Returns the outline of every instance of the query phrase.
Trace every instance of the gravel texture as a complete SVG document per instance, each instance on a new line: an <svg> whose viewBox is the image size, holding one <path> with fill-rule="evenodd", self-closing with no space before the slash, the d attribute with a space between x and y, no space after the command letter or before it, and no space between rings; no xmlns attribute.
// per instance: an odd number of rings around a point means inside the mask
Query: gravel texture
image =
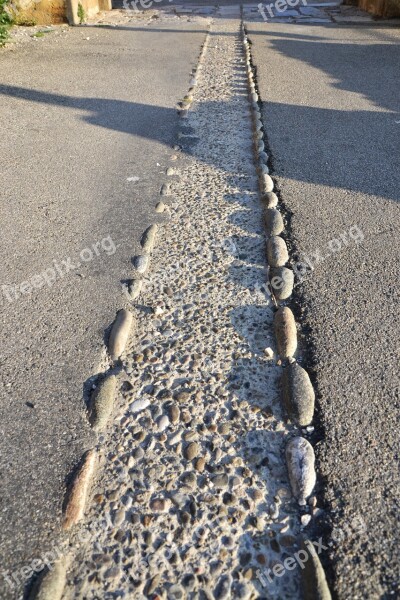
<svg viewBox="0 0 400 600"><path fill-rule="evenodd" d="M168 200L153 255L152 265L143 280L143 293L132 306L137 324L121 358L114 429L99 439L104 469L94 491L85 522L71 539L71 553L75 555L64 598L267 598L299 598L299 570L292 570L263 587L257 577L258 570L270 568L297 550L296 537L301 529L300 512L310 518L316 506L312 501L301 509L292 495L284 450L289 439L300 432L284 422L279 393L281 368L265 349L275 346L273 330L273 306L263 287L267 283L266 250L257 176L252 157L252 134L243 49L239 34L239 22L219 18L212 27L206 51L197 73L193 104L182 125ZM195 158L182 158L188 150Z"/></svg>

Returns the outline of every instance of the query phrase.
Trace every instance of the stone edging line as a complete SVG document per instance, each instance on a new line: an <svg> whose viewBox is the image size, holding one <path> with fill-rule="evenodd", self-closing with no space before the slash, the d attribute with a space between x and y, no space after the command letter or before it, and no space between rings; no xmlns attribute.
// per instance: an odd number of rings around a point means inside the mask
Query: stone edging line
<svg viewBox="0 0 400 600"><path fill-rule="evenodd" d="M266 250L269 273L269 289L277 309L274 318L274 330L282 368L281 385L282 403L288 418L299 427L306 427L310 425L314 415L315 393L308 374L296 361L294 357L297 347L297 328L292 309L284 303L290 300L294 286L294 272L288 267L289 255L286 243L281 235L285 228L284 220L278 206L280 201L274 190L274 182L270 174L268 163L269 159L264 142L264 129L259 103L259 97L251 55L250 45L242 18L241 31L249 89L249 98L253 123L254 154L259 178L260 197L264 210L264 223L267 240ZM290 439L286 447L286 462L293 495L301 506L305 506L316 484L315 457L313 448L308 440L300 435ZM301 571L303 594L306 599L323 600L330 600L331 596L324 571L317 553L313 552L306 569Z"/></svg>
<svg viewBox="0 0 400 600"><path fill-rule="evenodd" d="M111 367L102 374L98 374L98 384L91 396L87 417L93 431L97 433L104 431L113 411L117 385L117 376L109 373L115 361L119 360L124 351L134 324L134 314L127 308L120 308L112 325L108 338L108 355L111 360ZM84 453L67 489L63 506L62 530L66 533L84 518L87 502L97 471L99 460L99 448L93 447ZM61 600L66 584L66 575L70 557L64 555L47 571L33 583L29 596L30 600ZM141 253L133 257L132 261L136 274L141 276L148 270L151 256L155 243L159 225L155 223L147 228L141 238ZM199 53L197 65L192 71L189 83L190 87L187 94L178 105L178 114L185 119L193 101L193 95L208 43L210 25ZM136 277L123 287L124 292L130 302L139 298L143 285L143 278ZM155 207L155 213L162 214L169 208L160 198ZM162 197L171 195L169 183L163 183L159 194ZM166 176L174 175L175 171L172 167L167 167ZM177 156L172 154L171 159L176 160ZM179 146L175 146L173 150L180 150Z"/></svg>

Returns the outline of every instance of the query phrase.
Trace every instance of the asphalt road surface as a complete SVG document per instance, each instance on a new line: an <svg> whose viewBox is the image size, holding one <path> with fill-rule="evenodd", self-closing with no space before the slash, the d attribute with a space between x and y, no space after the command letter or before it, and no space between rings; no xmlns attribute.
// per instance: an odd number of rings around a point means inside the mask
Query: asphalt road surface
<svg viewBox="0 0 400 600"><path fill-rule="evenodd" d="M185 19L169 24L154 23L103 28L76 28L60 36L52 36L0 52L0 111L3 131L0 149L1 263L1 303L0 498L1 598L15 597L26 576L20 569L50 550L58 537L66 477L93 439L84 417L83 384L98 371L105 328L114 320L116 311L122 305L121 282L133 276L131 260L144 230L154 219L154 208L177 134L176 102L187 92L191 69L196 63L207 25ZM13 574L21 583L13 592L3 576Z"/></svg>
<svg viewBox="0 0 400 600"><path fill-rule="evenodd" d="M326 525L324 540L335 542L322 556L334 595L341 599L399 597L400 559L399 499L400 495L399 453L399 308L400 221L399 217L400 179L399 161L400 141L400 30L376 26L298 25L253 22L248 27L263 108L263 114L273 158L274 173L289 218L294 251L306 256L315 269L305 273L298 287L301 298L297 312L303 323L304 336L313 349L308 364L318 389L319 421L315 436L320 494L326 511L319 524Z"/></svg>

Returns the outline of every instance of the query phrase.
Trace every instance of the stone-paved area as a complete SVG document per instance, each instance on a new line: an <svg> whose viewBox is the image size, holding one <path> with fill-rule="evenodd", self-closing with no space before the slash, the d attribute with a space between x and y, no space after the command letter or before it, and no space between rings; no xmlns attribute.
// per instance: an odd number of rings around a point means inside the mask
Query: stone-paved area
<svg viewBox="0 0 400 600"><path fill-rule="evenodd" d="M178 150L170 157L171 196L161 197L168 204L143 294L134 308L138 323L119 374L120 391L112 434L99 439L105 463L103 474L98 481L86 521L72 542L73 563L70 570L66 598L291 598L299 597L298 571L291 570L264 589L257 577L258 569L268 569L297 551L295 537L319 509L306 506L302 518L291 494L284 458L284 447L293 430L282 420L278 386L280 367L268 349L274 349L271 305L262 287L266 280L265 244L256 175L252 159L251 123L238 21L219 19L213 26L189 117L181 122L181 148L194 156L189 160Z"/></svg>

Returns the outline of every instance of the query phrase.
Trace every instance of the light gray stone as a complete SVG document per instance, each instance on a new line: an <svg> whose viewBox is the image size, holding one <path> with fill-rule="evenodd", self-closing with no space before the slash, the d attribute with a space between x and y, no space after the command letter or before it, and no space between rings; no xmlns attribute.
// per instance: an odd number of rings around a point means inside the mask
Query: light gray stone
<svg viewBox="0 0 400 600"><path fill-rule="evenodd" d="M286 459L290 482L293 494L300 505L305 505L307 498L311 495L316 483L315 462L315 458L314 451L310 443L305 438L297 437L289 441L286 448Z"/></svg>
<svg viewBox="0 0 400 600"><path fill-rule="evenodd" d="M272 267L283 267L288 262L289 258L287 246L284 240L280 237L275 235L269 238L267 242L267 256L268 264Z"/></svg>
<svg viewBox="0 0 400 600"><path fill-rule="evenodd" d="M278 209L272 208L266 208L264 211L264 221L265 225L266 233L268 237L275 236L279 235L284 229L284 224L283 219L281 214Z"/></svg>
<svg viewBox="0 0 400 600"><path fill-rule="evenodd" d="M279 300L284 300L288 299L291 295L293 291L294 283L294 272L286 267L275 267L270 269L269 277L272 290L276 299Z"/></svg>

